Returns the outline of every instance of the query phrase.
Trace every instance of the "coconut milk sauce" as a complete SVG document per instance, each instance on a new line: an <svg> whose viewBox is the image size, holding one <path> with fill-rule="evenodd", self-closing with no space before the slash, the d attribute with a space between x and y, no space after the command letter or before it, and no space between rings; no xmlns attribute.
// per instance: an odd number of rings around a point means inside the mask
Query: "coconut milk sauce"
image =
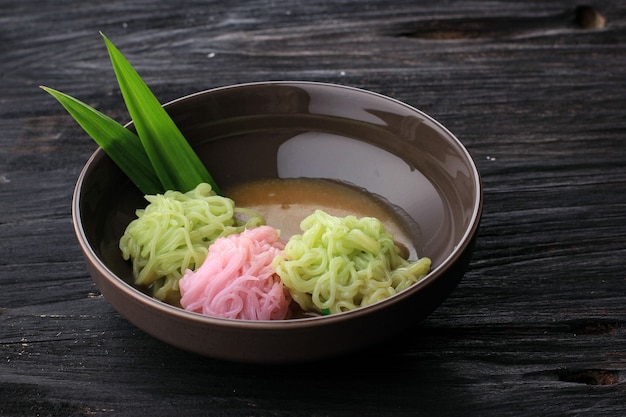
<svg viewBox="0 0 626 417"><path fill-rule="evenodd" d="M265 217L266 223L280 230L282 239L287 239L295 234L301 234L300 221L318 209L339 217L354 215L358 217L375 217L383 223L387 231L392 233L396 242L403 252L403 256L412 259L417 257L415 243L407 231L409 226L391 205L360 188L332 180L305 178L286 178L282 179L266 179L238 184L225 189L224 194L235 201L237 206L249 208L257 211Z"/></svg>

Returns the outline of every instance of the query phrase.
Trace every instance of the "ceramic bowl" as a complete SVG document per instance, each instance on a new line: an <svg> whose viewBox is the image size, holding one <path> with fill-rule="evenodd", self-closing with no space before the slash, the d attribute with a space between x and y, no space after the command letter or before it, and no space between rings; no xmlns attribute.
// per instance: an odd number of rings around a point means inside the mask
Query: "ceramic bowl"
<svg viewBox="0 0 626 417"><path fill-rule="evenodd" d="M329 178L353 183L383 197L409 215L420 238L420 252L432 259L432 270L427 277L408 289L377 304L335 315L276 321L250 321L215 318L189 312L154 299L132 284L131 266L121 258L117 242L138 208L146 205L143 197L100 148L95 151L80 174L73 197L73 218L76 234L94 281L103 295L120 314L139 328L165 343L206 356L228 360L262 363L285 363L318 359L341 354L367 347L406 329L423 319L437 307L459 283L469 262L482 211L482 191L479 173L467 150L454 135L432 118L417 109L393 99L371 92L343 86L308 82L263 82L223 87L201 92L167 103L165 107L220 186L260 178L306 177Z"/></svg>

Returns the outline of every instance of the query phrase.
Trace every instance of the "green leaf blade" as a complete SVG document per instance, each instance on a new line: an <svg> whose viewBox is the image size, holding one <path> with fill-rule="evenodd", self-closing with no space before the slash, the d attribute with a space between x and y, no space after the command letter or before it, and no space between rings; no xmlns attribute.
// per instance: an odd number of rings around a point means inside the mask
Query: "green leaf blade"
<svg viewBox="0 0 626 417"><path fill-rule="evenodd" d="M48 87L41 86L42 89L52 95L68 112L83 129L107 154L114 162L144 194L151 194L162 193L164 189L138 137L132 132L114 120L88 105L66 94Z"/></svg>
<svg viewBox="0 0 626 417"><path fill-rule="evenodd" d="M117 48L102 33L125 102L145 151L158 177L165 188L185 192L194 188L201 182L209 183L217 194L221 193L218 186L171 118L139 75Z"/></svg>

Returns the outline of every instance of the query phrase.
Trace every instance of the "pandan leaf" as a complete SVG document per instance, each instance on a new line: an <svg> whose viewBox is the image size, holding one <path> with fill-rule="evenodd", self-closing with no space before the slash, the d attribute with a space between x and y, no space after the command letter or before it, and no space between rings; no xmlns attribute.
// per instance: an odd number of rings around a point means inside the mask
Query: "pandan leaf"
<svg viewBox="0 0 626 417"><path fill-rule="evenodd" d="M139 138L132 132L111 118L82 102L61 92L44 86L40 87L57 99L60 103L85 131L107 154L112 160L144 194L151 194L162 193L164 189L154 170Z"/></svg>
<svg viewBox="0 0 626 417"><path fill-rule="evenodd" d="M186 192L194 188L201 182L209 183L215 192L219 194L219 189L207 170L171 118L135 70L121 53L105 35L101 33L105 41L114 70L125 102L132 119L138 135L159 179L166 189Z"/></svg>

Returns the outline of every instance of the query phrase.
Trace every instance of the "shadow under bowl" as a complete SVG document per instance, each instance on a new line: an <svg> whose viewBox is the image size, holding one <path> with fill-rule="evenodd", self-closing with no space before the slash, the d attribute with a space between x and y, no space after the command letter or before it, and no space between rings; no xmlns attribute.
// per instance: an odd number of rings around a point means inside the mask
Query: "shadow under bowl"
<svg viewBox="0 0 626 417"><path fill-rule="evenodd" d="M432 270L428 276L408 289L376 304L336 315L277 321L251 321L216 318L189 312L159 301L133 285L132 266L121 258L118 242L128 223L135 218L135 210L146 205L142 195L101 149L95 151L80 174L75 190L72 209L75 231L92 277L100 291L118 312L142 330L168 344L206 356L235 361L263 363L285 363L317 359L342 354L372 345L422 320L438 306L458 284L469 262L482 211L482 191L479 173L467 150L446 128L424 113L398 101L375 93L344 86L310 82L262 82L224 87L193 94L166 104L166 109L221 187L261 178L309 177L334 179L350 183L379 195L409 215L418 240L418 254L432 259Z"/></svg>

